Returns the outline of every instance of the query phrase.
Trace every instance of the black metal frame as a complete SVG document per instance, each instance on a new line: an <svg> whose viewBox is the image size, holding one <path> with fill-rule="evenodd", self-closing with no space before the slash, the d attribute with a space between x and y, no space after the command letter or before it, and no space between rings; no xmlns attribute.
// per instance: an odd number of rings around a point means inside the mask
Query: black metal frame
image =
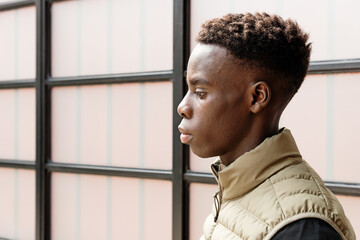
<svg viewBox="0 0 360 240"><path fill-rule="evenodd" d="M18 160L0 159L0 167L14 168L17 169L35 169L36 167L36 166L35 162L30 161Z"/></svg>
<svg viewBox="0 0 360 240"><path fill-rule="evenodd" d="M315 61L311 62L309 68L308 73L311 74L322 74L339 73L360 72L360 59L346 59L342 60L337 60L319 61Z"/></svg>
<svg viewBox="0 0 360 240"><path fill-rule="evenodd" d="M7 89L24 88L34 88L35 86L35 80L33 79L20 79L22 80L10 81L1 81L0 84L0 89Z"/></svg>
<svg viewBox="0 0 360 240"><path fill-rule="evenodd" d="M171 170L161 170L153 169L149 171L149 169L139 168L129 168L108 166L90 165L60 163L50 162L46 164L46 169L51 172L73 173L82 174L102 175L107 176L116 176L138 178L150 179L165 180L172 180L173 178Z"/></svg>
<svg viewBox="0 0 360 240"><path fill-rule="evenodd" d="M52 87L57 86L87 85L102 84L127 83L142 82L142 83L147 82L152 82L171 81L173 77L172 71L155 71L151 72L130 73L120 74L98 75L89 76L69 77L48 77L47 85Z"/></svg>
<svg viewBox="0 0 360 240"><path fill-rule="evenodd" d="M26 0L11 3L0 4L0 11L15 9L36 4L36 79L9 80L0 82L0 89L29 88L36 88L36 161L31 161L0 159L0 167L35 170L36 174L36 240L46 240L51 239L51 173L56 172L110 176L117 176L172 181L173 190L172 195L173 207L172 218L172 238L176 240L189 239L189 184L194 183L217 184L211 173L195 172L189 169L189 148L181 144L177 127L181 119L177 113L177 106L185 94L186 86L184 75L190 51L190 0L173 0L173 71L146 72L72 77L51 77L51 3L59 0ZM51 162L51 91L52 87L139 82L159 82L161 81L173 81L173 91L173 170L165 170L115 167L60 163ZM309 69L309 74L339 73L350 72L360 72L360 59L351 59L349 60L319 61L311 62ZM360 183L325 182L334 193L342 195L360 196Z"/></svg>
<svg viewBox="0 0 360 240"><path fill-rule="evenodd" d="M173 38L173 69L174 73L173 88L173 240L177 240L188 239L189 229L189 197L188 184L184 179L184 174L188 168L189 164L189 149L180 142L179 135L178 126L180 123L181 119L177 112L177 106L181 101L185 94L186 90L186 85L184 79L184 71L185 71L189 54L189 38L190 10L190 0L173 0L174 17Z"/></svg>
<svg viewBox="0 0 360 240"><path fill-rule="evenodd" d="M18 1L5 3L1 3L0 6L0 11L4 11L13 9L17 9L23 7L30 6L35 4L35 1L33 0L21 0L23 1Z"/></svg>

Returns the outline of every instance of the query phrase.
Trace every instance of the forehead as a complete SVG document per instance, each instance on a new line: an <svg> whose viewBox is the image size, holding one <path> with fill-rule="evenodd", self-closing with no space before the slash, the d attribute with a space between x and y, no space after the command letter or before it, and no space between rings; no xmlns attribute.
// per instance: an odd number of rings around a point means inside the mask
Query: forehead
<svg viewBox="0 0 360 240"><path fill-rule="evenodd" d="M188 67L192 69L202 68L211 66L213 68L217 66L223 65L224 62L228 63L229 61L233 59L233 56L224 48L216 45L210 44L197 44L190 56L189 61Z"/></svg>
<svg viewBox="0 0 360 240"><path fill-rule="evenodd" d="M211 84L217 84L221 82L222 85L226 83L235 83L239 81L239 76L245 76L247 71L244 66L243 61L239 59L234 56L225 48L217 45L211 44L198 44L194 49L190 56L188 64L187 73L187 80L189 85L191 82L201 80L207 80Z"/></svg>

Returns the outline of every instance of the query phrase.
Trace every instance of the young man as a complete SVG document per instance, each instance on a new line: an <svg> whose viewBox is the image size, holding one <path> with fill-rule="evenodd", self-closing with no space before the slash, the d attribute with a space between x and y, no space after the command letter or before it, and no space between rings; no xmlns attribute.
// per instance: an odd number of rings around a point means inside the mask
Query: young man
<svg viewBox="0 0 360 240"><path fill-rule="evenodd" d="M201 157L219 156L219 160L214 163L211 168L218 182L220 190L214 197L214 211L205 221L203 239L219 240L232 239L277 239L338 239L355 240L355 234L336 197L326 188L318 175L302 158L289 129L279 129L279 119L284 109L302 83L308 68L311 49L311 44L307 43L308 37L293 20L284 20L277 15L257 14L231 14L208 21L203 26L197 38L198 44L190 56L187 72L187 82L189 90L177 109L183 120L179 126L181 142L189 145L194 153Z"/></svg>

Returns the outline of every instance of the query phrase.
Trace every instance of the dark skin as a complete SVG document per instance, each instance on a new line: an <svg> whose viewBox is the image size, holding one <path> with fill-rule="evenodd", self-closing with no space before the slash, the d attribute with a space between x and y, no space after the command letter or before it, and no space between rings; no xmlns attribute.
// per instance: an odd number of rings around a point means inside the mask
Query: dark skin
<svg viewBox="0 0 360 240"><path fill-rule="evenodd" d="M189 89L186 95L178 107L178 112L183 118L179 128L181 134L180 138L182 142L189 145L194 153L201 157L219 156L223 164L229 165L240 156L259 145L264 139L278 133L278 123L285 104L281 100L280 93L276 86L270 86L269 74L265 71L247 67L245 60L238 59L223 47L211 44L198 44L190 56L187 72L187 82Z"/></svg>

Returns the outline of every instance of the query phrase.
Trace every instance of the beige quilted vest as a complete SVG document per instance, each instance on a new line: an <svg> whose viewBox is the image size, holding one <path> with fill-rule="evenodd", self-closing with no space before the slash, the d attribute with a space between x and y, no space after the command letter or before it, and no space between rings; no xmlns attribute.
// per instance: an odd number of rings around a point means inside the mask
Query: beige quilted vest
<svg viewBox="0 0 360 240"><path fill-rule="evenodd" d="M280 133L266 140L253 150L244 154L226 168L218 161L212 165L213 172L219 184L221 191L215 197L214 211L206 220L204 226L204 234L201 239L212 240L250 240L271 239L281 228L290 223L303 218L316 218L324 220L334 228L344 240L356 240L355 233L340 204L335 196L325 187L323 182L317 174L302 158L290 131L286 129Z"/></svg>

